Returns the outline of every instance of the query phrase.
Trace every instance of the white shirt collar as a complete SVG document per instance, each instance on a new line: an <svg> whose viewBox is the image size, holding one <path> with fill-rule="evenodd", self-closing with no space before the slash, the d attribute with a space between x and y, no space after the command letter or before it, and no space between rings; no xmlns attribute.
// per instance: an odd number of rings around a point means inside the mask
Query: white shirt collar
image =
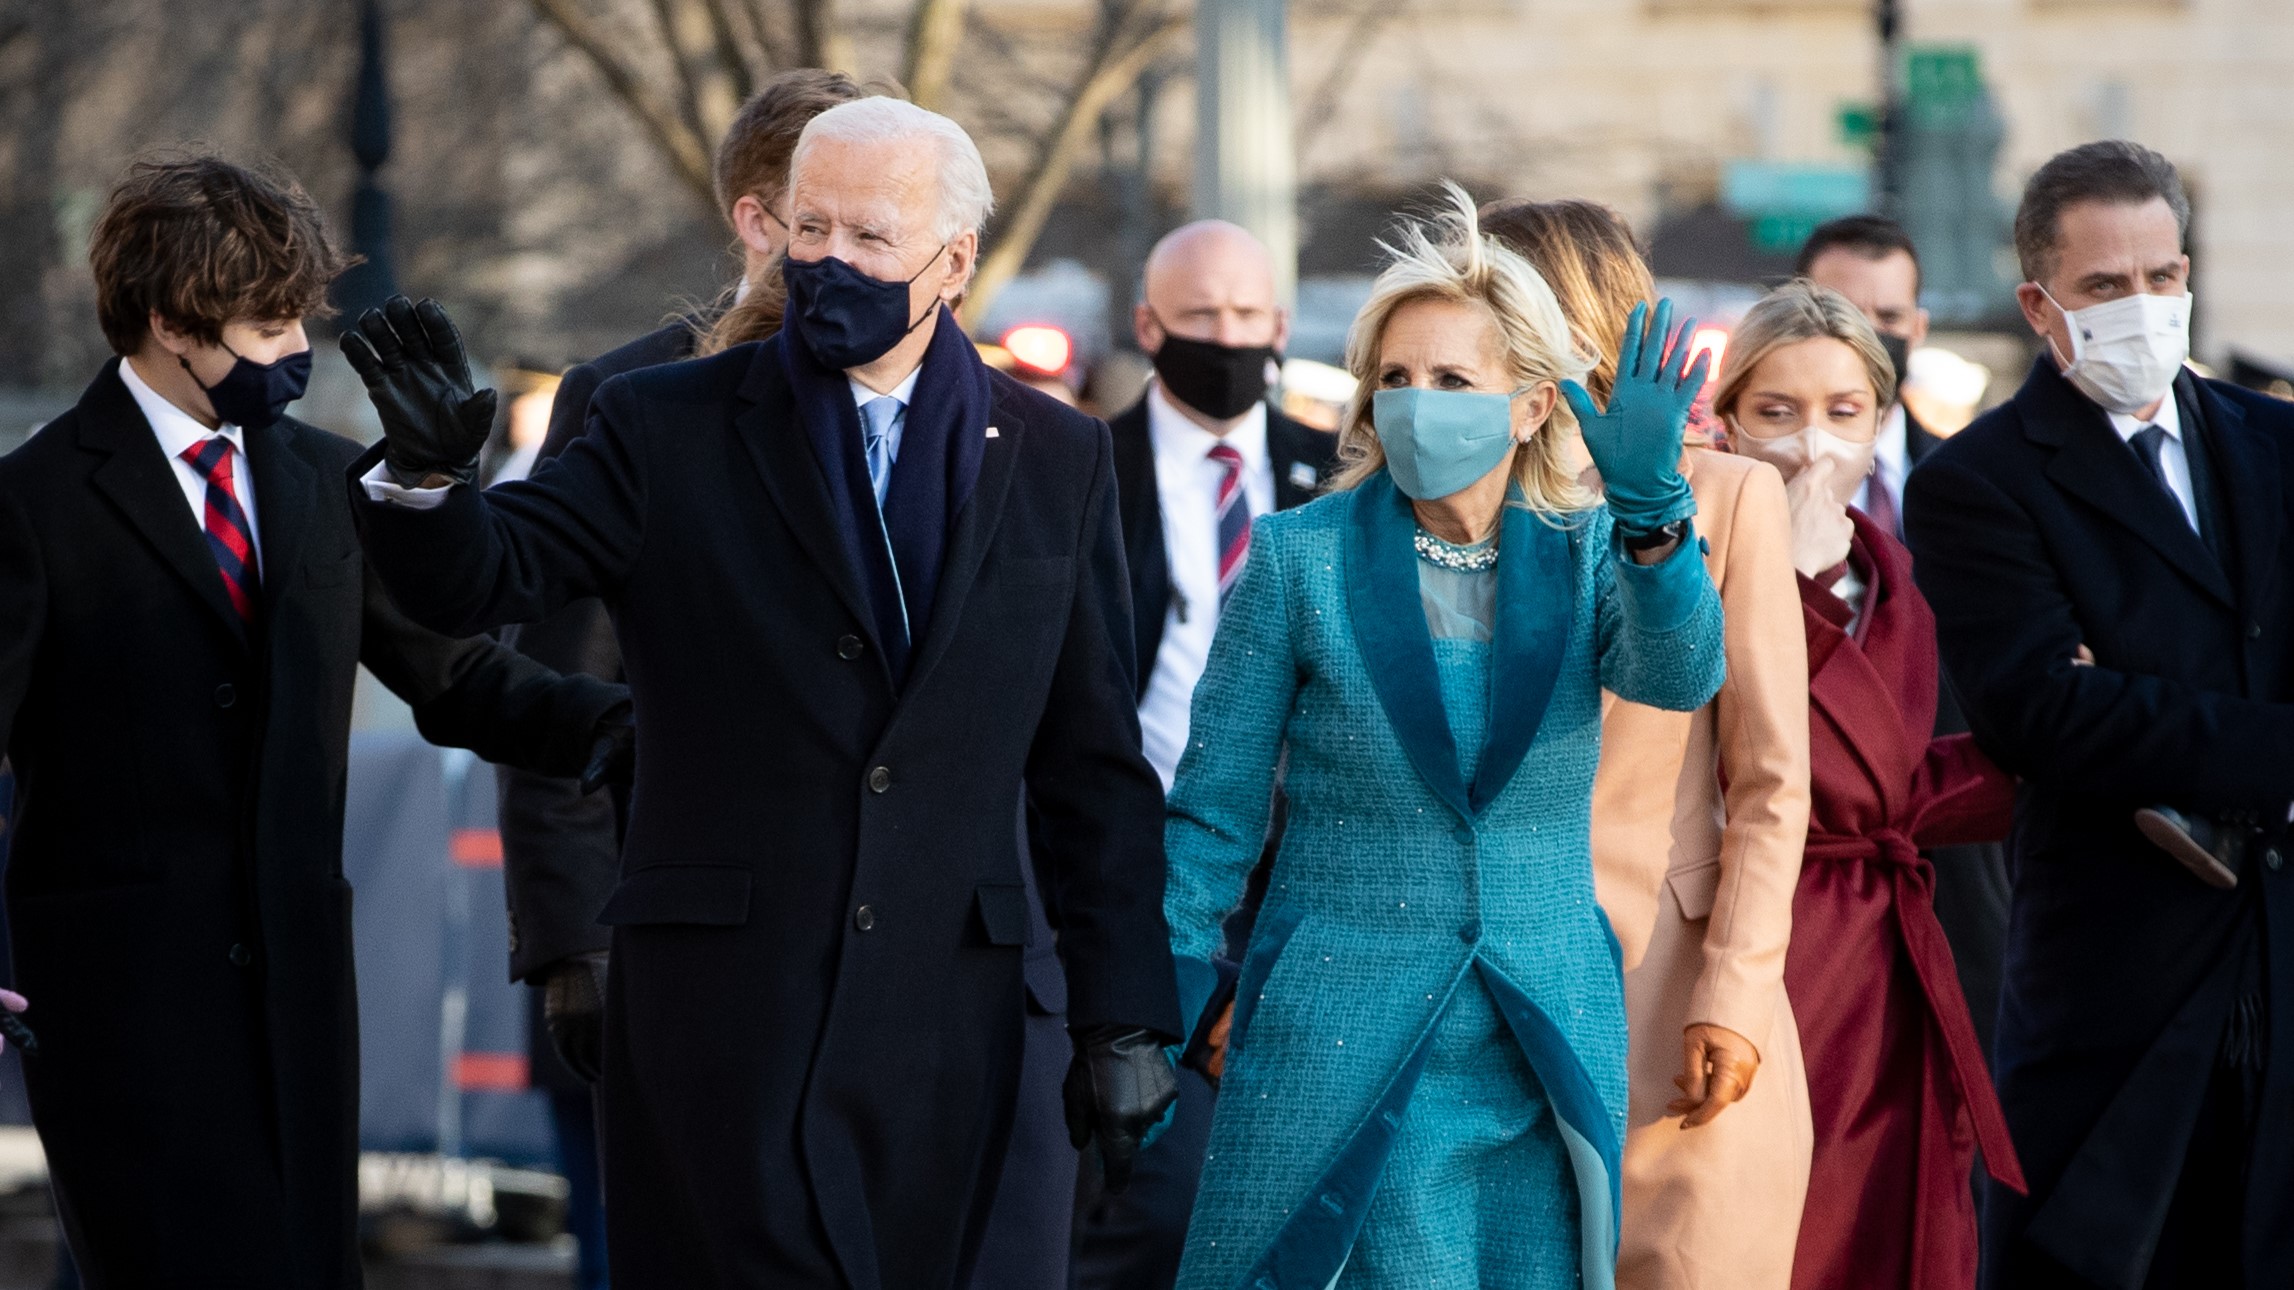
<svg viewBox="0 0 2294 1290"><path fill-rule="evenodd" d="M2148 426L2157 424L2169 438L2180 444L2181 431L2178 402L2171 387L2153 418L2146 420L2129 413L2111 412L2107 413L2114 428L2122 439L2130 442L2135 435Z"/></svg>
<svg viewBox="0 0 2294 1290"><path fill-rule="evenodd" d="M921 364L892 390L882 394L870 388L855 378L847 377L857 406L864 406L879 397L891 397L898 401L905 409L910 403L921 373Z"/></svg>
<svg viewBox="0 0 2294 1290"><path fill-rule="evenodd" d="M237 424L224 422L217 431L212 431L154 390L138 373L132 360L123 355L118 366L120 378L135 400L157 438L164 455L172 459L216 433L222 434L237 451L244 452L243 432Z"/></svg>
<svg viewBox="0 0 2294 1290"><path fill-rule="evenodd" d="M1903 405L1899 401L1890 408L1883 418L1876 441L1876 459L1885 478L1892 481L1900 481L1905 478L1908 459L1908 439L1907 416Z"/></svg>
<svg viewBox="0 0 2294 1290"><path fill-rule="evenodd" d="M1223 442L1239 452L1246 472L1255 473L1264 469L1269 456L1264 402L1254 403L1239 424L1224 436L1213 434L1173 405L1158 381L1150 382L1147 395L1148 419L1152 445L1158 461L1193 463L1206 459L1212 448Z"/></svg>

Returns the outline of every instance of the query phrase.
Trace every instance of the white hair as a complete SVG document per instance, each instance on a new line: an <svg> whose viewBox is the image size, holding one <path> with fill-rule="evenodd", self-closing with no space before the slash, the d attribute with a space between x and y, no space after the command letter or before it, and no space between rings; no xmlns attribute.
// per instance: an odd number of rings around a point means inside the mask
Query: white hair
<svg viewBox="0 0 2294 1290"><path fill-rule="evenodd" d="M824 138L859 143L879 143L921 138L932 140L939 154L937 171L939 207L932 235L942 243L983 228L994 207L993 194L981 155L971 137L953 120L900 99L876 95L839 104L812 118L800 135L792 155L792 174L815 142Z"/></svg>

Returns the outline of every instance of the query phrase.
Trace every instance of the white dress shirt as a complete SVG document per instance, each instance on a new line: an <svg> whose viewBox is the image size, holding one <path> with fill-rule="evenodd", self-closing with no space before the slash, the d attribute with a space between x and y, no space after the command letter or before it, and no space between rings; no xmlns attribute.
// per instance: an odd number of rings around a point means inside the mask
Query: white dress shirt
<svg viewBox="0 0 2294 1290"><path fill-rule="evenodd" d="M2176 399L2171 389L2162 402L2155 416L2147 420L2128 413L2109 412L2108 417L2118 434L2138 456L2142 450L2131 445L2133 437L2151 425L2158 425L2166 434L2160 446L2160 462L2166 481L2194 531L2199 531L2198 512Z"/></svg>
<svg viewBox="0 0 2294 1290"><path fill-rule="evenodd" d="M419 488L402 486L389 476L386 462L379 461L360 480L370 500L405 506L414 509L430 509L442 503L450 486ZM921 370L920 366L888 393L901 404L903 414L895 419L887 436L892 459L896 462L904 432L906 408L913 396ZM847 378L857 408L881 396L857 380Z"/></svg>
<svg viewBox="0 0 2294 1290"><path fill-rule="evenodd" d="M1870 490L1876 484L1886 489L1895 515L1902 516L1902 494L1909 468L1907 415L1901 402L1892 405L1884 416L1878 430L1875 443L1876 450L1873 471L1859 487L1851 504L1870 515Z"/></svg>
<svg viewBox="0 0 2294 1290"><path fill-rule="evenodd" d="M1254 404L1241 423L1222 438L1204 429L1171 404L1157 382L1150 385L1146 399L1171 594L1160 643L1139 712L1145 754L1169 790L1187 743L1192 693L1202 673L1218 619L1217 495L1226 469L1209 459L1212 448L1223 443L1235 448L1243 460L1243 499L1254 517L1274 510L1275 484L1263 404Z"/></svg>
<svg viewBox="0 0 2294 1290"><path fill-rule="evenodd" d="M182 453L218 433L232 444L233 487L241 508L246 515L249 541L256 551L255 565L259 574L261 566L258 510L241 427L225 422L214 432L151 388L136 370L133 360L123 357L118 366L119 376L147 420L164 456L168 459L193 516L195 526L204 534L208 480Z"/></svg>

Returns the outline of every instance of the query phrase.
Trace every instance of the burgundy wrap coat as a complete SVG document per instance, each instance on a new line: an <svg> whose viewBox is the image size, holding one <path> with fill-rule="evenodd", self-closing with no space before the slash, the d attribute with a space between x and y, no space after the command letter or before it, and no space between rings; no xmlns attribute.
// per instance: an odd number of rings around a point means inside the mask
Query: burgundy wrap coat
<svg viewBox="0 0 2294 1290"><path fill-rule="evenodd" d="M1930 739L1939 683L1933 614L1912 583L1909 552L1892 536L1852 509L1855 533L1848 563L1867 588L1860 618L1837 595L1804 576L1800 580L1811 680L1811 811L1805 858L1796 893L1785 981L1804 1047L1814 1129L1811 1173L1792 1279L1795 1290L1853 1286L1937 1290L1974 1286L1979 1239L1970 1181L1978 1148L1993 1177L2020 1190L2023 1180L1946 942L1932 908L1933 871L1921 848L1999 839L2010 825L2014 783L1962 736Z"/></svg>

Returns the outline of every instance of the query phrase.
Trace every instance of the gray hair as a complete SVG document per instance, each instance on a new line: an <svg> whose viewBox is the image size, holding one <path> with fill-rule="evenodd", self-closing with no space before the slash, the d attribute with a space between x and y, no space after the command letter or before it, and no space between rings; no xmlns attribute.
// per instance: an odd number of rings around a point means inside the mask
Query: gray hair
<svg viewBox="0 0 2294 1290"><path fill-rule="evenodd" d="M935 239L944 242L983 228L995 205L991 187L978 147L962 127L951 119L895 97L871 97L845 102L822 112L805 125L792 154L792 174L817 140L828 139L860 143L881 143L926 137L936 146L939 209L932 229Z"/></svg>
<svg viewBox="0 0 2294 1290"><path fill-rule="evenodd" d="M2176 218L2179 238L2187 243L2191 211L2176 168L2162 155L2139 144L2121 140L2104 140L2081 145L2057 154L2040 167L2027 183L2014 220L2014 244L2024 279L2038 283L2054 272L2064 209L2083 202L2140 205L2154 199L2163 200Z"/></svg>

